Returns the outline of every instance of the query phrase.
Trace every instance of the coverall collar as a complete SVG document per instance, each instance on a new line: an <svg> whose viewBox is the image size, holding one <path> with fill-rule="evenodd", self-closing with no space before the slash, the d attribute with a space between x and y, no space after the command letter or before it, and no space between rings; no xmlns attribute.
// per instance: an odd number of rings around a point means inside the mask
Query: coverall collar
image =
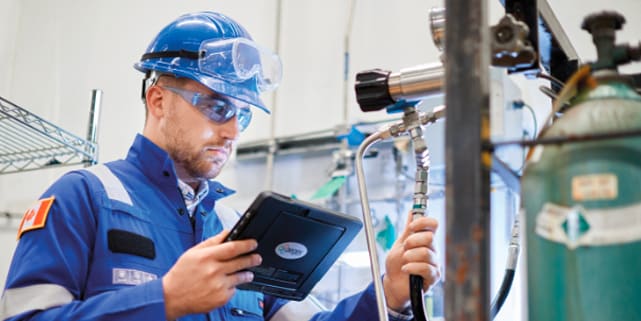
<svg viewBox="0 0 641 321"><path fill-rule="evenodd" d="M140 134L137 134L127 156L127 160L135 164L154 185L159 188L167 188L167 179L172 177L173 189L178 190L178 179L175 170L174 163L166 151L159 147L147 138ZM216 181L208 180L209 188L209 193L202 201L201 205L208 211L212 210L216 201L220 199L235 193L235 191Z"/></svg>

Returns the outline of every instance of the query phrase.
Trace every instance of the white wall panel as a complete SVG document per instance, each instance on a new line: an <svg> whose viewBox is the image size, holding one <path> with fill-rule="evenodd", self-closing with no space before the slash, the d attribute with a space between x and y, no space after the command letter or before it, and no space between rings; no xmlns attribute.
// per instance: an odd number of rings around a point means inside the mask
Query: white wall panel
<svg viewBox="0 0 641 321"><path fill-rule="evenodd" d="M6 94L10 89L10 82L13 69L13 64L15 53L15 45L18 25L17 22L20 11L20 0L4 0L0 2L0 57L0 95Z"/></svg>
<svg viewBox="0 0 641 321"><path fill-rule="evenodd" d="M343 38L346 21L348 1L337 0L317 1L304 1L290 0L283 2L283 13L281 41L281 53L284 64L284 72L283 83L278 93L276 120L276 136L286 136L325 129L341 122L342 80L343 62Z"/></svg>

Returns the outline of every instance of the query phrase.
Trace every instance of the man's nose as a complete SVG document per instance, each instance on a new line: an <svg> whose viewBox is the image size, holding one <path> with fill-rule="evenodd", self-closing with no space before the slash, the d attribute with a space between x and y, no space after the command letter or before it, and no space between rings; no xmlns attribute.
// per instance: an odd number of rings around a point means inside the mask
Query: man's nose
<svg viewBox="0 0 641 321"><path fill-rule="evenodd" d="M232 141L237 139L240 133L238 121L238 117L234 116L233 118L222 124L218 124L218 133L220 137L226 140L230 140Z"/></svg>

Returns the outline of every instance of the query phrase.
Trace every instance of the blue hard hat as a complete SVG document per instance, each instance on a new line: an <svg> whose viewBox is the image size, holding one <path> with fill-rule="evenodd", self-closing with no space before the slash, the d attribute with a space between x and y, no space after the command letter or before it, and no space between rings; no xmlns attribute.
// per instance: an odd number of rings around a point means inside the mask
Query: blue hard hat
<svg viewBox="0 0 641 321"><path fill-rule="evenodd" d="M248 32L239 24L227 16L213 12L200 12L183 15L163 28L149 46L139 62L135 63L134 68L147 74L153 71L191 79L198 82L217 93L234 98L255 106L269 113L268 109L259 97L261 92L275 89L279 84L282 73L281 63L278 55L254 43Z"/></svg>

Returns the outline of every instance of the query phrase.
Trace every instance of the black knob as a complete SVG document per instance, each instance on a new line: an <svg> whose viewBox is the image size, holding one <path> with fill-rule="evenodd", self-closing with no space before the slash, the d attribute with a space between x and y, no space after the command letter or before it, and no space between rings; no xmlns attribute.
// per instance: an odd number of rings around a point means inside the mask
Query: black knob
<svg viewBox="0 0 641 321"><path fill-rule="evenodd" d="M374 69L357 73L355 85L356 98L360 107L363 112L377 111L395 103L389 93L389 88L388 84L389 76L391 72L379 69Z"/></svg>
<svg viewBox="0 0 641 321"><path fill-rule="evenodd" d="M626 22L625 17L618 13L613 11L603 11L598 13L592 14L584 18L581 28L593 34L598 31L602 29L616 30L620 30L625 22Z"/></svg>

